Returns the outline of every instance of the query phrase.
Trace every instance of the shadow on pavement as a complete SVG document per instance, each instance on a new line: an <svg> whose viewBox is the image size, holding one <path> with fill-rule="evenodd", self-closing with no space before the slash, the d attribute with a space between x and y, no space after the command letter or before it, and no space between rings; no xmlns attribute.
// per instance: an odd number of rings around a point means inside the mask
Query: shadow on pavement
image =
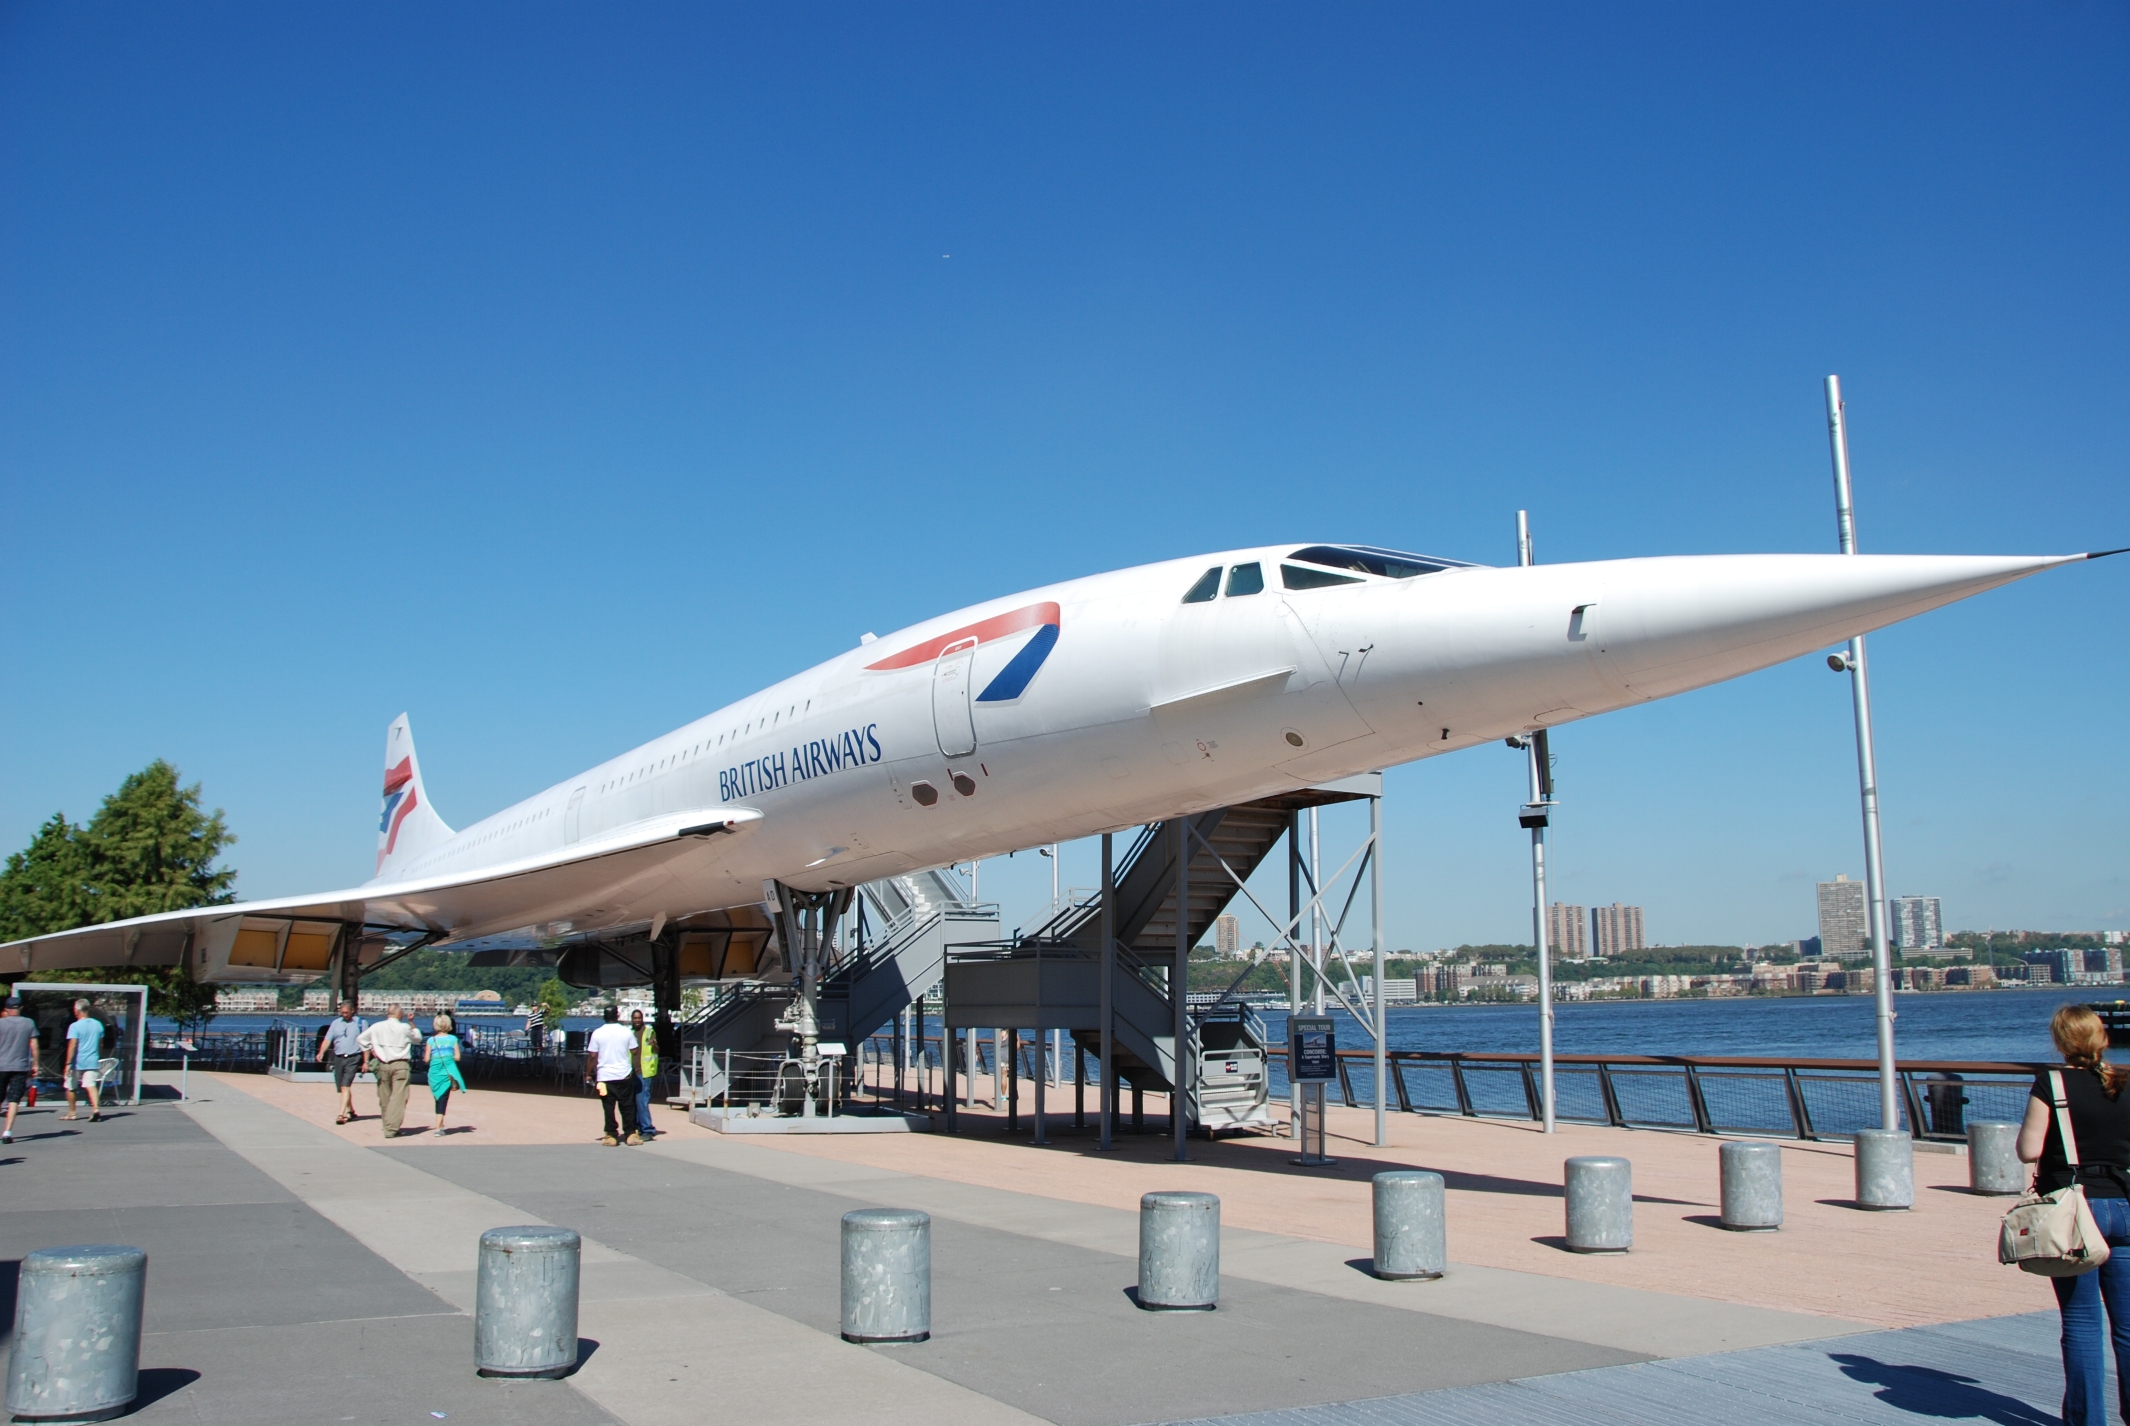
<svg viewBox="0 0 2130 1426"><path fill-rule="evenodd" d="M138 1372L137 1395L125 1414L136 1413L200 1379L202 1373L188 1368L144 1368Z"/></svg>
<svg viewBox="0 0 2130 1426"><path fill-rule="evenodd" d="M1829 1356L1850 1379L1881 1388L1873 1395L1893 1409L1914 1415L1954 1419L1977 1418L2004 1426L2057 1426L2057 1414L2039 1410L2018 1399L1980 1386L1976 1379L1933 1368L1888 1364L1860 1354L1834 1353Z"/></svg>

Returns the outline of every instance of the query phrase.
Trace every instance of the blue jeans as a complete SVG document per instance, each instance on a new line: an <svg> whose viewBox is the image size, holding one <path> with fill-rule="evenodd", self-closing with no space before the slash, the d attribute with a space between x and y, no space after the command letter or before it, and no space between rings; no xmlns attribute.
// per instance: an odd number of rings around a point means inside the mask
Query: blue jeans
<svg viewBox="0 0 2130 1426"><path fill-rule="evenodd" d="M635 1102L636 1120L640 1133L647 1136L656 1132L652 1127L650 1117L650 1108L652 1097L652 1084L647 1080L638 1079L640 1087Z"/></svg>
<svg viewBox="0 0 2130 1426"><path fill-rule="evenodd" d="M2103 1309L2117 1367L2118 1410L2125 1422L2130 1422L2130 1250L2130 1199L2096 1198L2088 1201L2101 1232L2113 1251L2099 1269L2076 1276L2052 1279L2063 1320L2061 1341L2066 1383L2062 1414L2063 1426L2098 1426L2106 1419Z"/></svg>

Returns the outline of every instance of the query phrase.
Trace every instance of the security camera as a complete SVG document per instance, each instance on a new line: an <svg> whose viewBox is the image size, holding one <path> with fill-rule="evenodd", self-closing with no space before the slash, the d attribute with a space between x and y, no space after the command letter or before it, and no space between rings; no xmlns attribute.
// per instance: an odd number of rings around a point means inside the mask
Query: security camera
<svg viewBox="0 0 2130 1426"><path fill-rule="evenodd" d="M1837 652L1829 655L1827 659L1827 663L1830 669L1838 673L1850 672L1853 666L1848 659L1845 654Z"/></svg>
<svg viewBox="0 0 2130 1426"><path fill-rule="evenodd" d="M1529 745L1524 738L1512 735L1504 739L1505 745L1510 748L1520 750L1526 749Z"/></svg>

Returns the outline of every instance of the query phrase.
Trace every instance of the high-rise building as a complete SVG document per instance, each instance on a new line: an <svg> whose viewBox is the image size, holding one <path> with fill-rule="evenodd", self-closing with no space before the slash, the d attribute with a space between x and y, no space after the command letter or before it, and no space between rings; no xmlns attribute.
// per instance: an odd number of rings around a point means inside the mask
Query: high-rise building
<svg viewBox="0 0 2130 1426"><path fill-rule="evenodd" d="M1239 958L1240 950L1239 918L1230 914L1223 914L1215 918L1214 926L1216 955L1223 960Z"/></svg>
<svg viewBox="0 0 2130 1426"><path fill-rule="evenodd" d="M1625 951L1643 949L1646 945L1643 908L1615 903L1608 907L1593 907L1590 911L1591 938L1590 945L1593 954L1603 957L1612 957Z"/></svg>
<svg viewBox="0 0 2130 1426"><path fill-rule="evenodd" d="M1587 959L1589 952L1586 923L1587 908L1557 902L1549 905L1547 919L1548 942L1556 959L1578 961Z"/></svg>
<svg viewBox="0 0 2130 1426"><path fill-rule="evenodd" d="M1817 884L1819 930L1823 956L1841 960L1856 960L1869 958L1865 883L1850 881L1845 874L1839 874L1834 881Z"/></svg>
<svg viewBox="0 0 2130 1426"><path fill-rule="evenodd" d="M1892 939L1895 946L1905 951L1940 947L1943 943L1941 906L1939 897L1909 896L1895 898L1892 904Z"/></svg>

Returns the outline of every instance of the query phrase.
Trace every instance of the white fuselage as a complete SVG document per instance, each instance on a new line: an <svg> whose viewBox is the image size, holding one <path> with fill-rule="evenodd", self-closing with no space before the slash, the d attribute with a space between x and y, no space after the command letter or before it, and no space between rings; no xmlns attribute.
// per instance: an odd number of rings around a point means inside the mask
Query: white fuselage
<svg viewBox="0 0 2130 1426"><path fill-rule="evenodd" d="M1395 765L1735 677L2051 565L2055 558L1768 556L1681 557L1511 568L1458 567L1401 579L1354 573L1332 587L1283 588L1282 564L1298 546L1285 545L1177 560L1078 579L946 615L854 649L559 784L454 835L386 874L386 881L455 874L553 852L665 814L747 808L762 815L713 867L660 895L668 917L761 901L765 880L813 891L1120 828ZM1263 590L1182 602L1208 569L1258 565ZM1015 688L1014 660L1039 665ZM949 638L970 628L973 653Z"/></svg>

